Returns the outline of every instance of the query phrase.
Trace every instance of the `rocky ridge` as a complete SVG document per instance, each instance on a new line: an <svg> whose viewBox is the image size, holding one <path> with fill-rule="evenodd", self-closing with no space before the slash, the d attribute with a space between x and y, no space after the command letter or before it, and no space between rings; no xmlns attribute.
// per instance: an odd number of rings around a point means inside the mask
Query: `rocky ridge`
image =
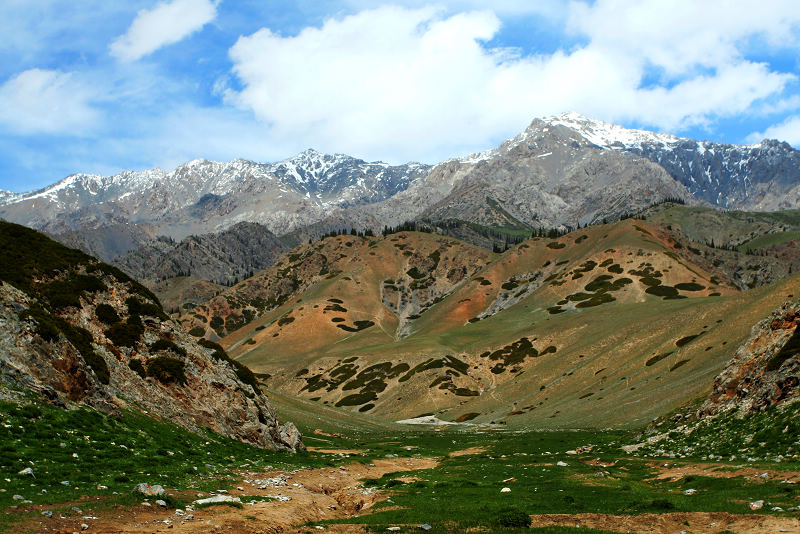
<svg viewBox="0 0 800 534"><path fill-rule="evenodd" d="M168 419L192 431L206 427L227 436L271 449L303 449L299 434L290 422L280 427L275 413L249 369L230 359L220 347L210 343L202 345L166 316L156 298L145 288L114 267L103 264L76 250L68 249L33 231L17 225L2 223L0 249L10 261L0 271L0 367L3 387L34 391L57 405L86 404L107 412L128 408L140 409L154 417Z"/></svg>

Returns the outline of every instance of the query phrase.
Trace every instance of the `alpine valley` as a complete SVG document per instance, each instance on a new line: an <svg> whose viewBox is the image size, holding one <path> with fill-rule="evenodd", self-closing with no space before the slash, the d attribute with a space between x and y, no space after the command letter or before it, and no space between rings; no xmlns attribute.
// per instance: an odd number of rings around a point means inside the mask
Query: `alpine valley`
<svg viewBox="0 0 800 534"><path fill-rule="evenodd" d="M76 174L31 193L0 192L0 400L0 500L7 499L0 527L13 531L168 532L363 532L368 531L515 532L535 526L541 532L800 532L800 424L800 152L777 140L739 146L629 129L568 113L533 121L525 131L491 150L433 164L393 165L309 150L278 163L192 161L169 172L158 169L107 176Z"/></svg>

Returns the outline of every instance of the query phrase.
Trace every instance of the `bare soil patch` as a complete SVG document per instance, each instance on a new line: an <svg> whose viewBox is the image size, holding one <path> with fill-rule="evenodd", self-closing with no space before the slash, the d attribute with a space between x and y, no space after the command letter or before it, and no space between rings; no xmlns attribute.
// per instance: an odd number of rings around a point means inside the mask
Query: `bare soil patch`
<svg viewBox="0 0 800 534"><path fill-rule="evenodd" d="M88 533L210 533L217 532L258 534L298 533L309 531L308 527L294 527L312 521L353 517L369 512L372 506L388 498L388 494L361 485L360 479L377 478L389 473L433 468L439 464L438 460L431 458L396 458L376 460L369 464L352 464L335 468L297 470L293 472L274 471L243 474L243 479L228 494L234 496L271 496L274 500L244 504L242 509L221 505L188 512L192 517L177 515L174 510L161 510L154 506L118 507L103 513L96 519L73 518L61 519L57 513L52 518L38 517L19 525L24 531L81 532L81 523L89 524ZM330 525L325 531L340 533L363 532L361 525ZM285 484L263 485L266 479L283 479Z"/></svg>
<svg viewBox="0 0 800 534"><path fill-rule="evenodd" d="M307 447L307 450L311 452L325 454L341 454L356 455L360 454L364 452L363 450L349 449L333 449L314 447Z"/></svg>
<svg viewBox="0 0 800 534"><path fill-rule="evenodd" d="M799 519L750 514L733 514L720 512L677 513L633 515L589 514L545 514L532 516L532 527L557 526L602 529L621 532L637 532L650 534L665 533L690 532L694 534L714 534L727 530L743 534L761 534L767 532L800 532L800 523Z"/></svg>
<svg viewBox="0 0 800 534"><path fill-rule="evenodd" d="M462 456L480 454L486 452L489 448L481 446L477 446L458 451L454 451L449 453L449 457L458 457Z"/></svg>
<svg viewBox="0 0 800 534"><path fill-rule="evenodd" d="M800 472L794 471L783 471L767 470L746 466L738 466L734 467L708 463L677 465L679 464L670 464L652 463L651 467L657 468L659 473L656 479L661 480L679 480L688 476L701 476L719 478L749 478L763 480L762 475L766 472L768 480L784 480L800 484Z"/></svg>

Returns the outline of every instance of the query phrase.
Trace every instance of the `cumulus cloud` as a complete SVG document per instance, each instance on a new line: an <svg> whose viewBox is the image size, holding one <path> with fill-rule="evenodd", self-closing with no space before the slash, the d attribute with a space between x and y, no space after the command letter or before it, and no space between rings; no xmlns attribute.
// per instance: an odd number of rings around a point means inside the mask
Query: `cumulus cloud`
<svg viewBox="0 0 800 534"><path fill-rule="evenodd" d="M789 46L796 42L800 12L788 2L764 2L757 11L732 8L727 2L666 2L651 0L635 3L601 0L592 4L570 3L565 29L581 44L551 54L523 55L514 49L492 49L486 45L501 29L501 21L492 11L473 11L455 14L433 8L383 7L325 21L320 27L307 27L294 36L284 36L265 28L239 39L229 52L241 87L225 91L227 101L250 111L269 126L274 137L290 136L320 149L346 151L370 157L434 160L467 149L483 148L522 129L534 117L572 110L607 120L628 121L674 131L755 109L755 105L780 96L794 75L773 70L769 65L748 60L742 51L749 40L760 39L768 46Z"/></svg>
<svg viewBox="0 0 800 534"><path fill-rule="evenodd" d="M758 142L764 139L777 139L786 142L795 147L800 147L800 115L797 115L789 117L781 123L772 126L768 128L763 132L755 132L748 137L748 141L753 143Z"/></svg>
<svg viewBox="0 0 800 534"><path fill-rule="evenodd" d="M110 46L110 53L115 57L123 61L134 61L155 51L164 46L178 42L204 26L217 16L216 3L210 0L174 0L168 3L162 2L151 9L139 11L126 33L114 40Z"/></svg>
<svg viewBox="0 0 800 534"><path fill-rule="evenodd" d="M72 74L53 70L30 69L16 75L0 86L0 122L15 132L23 134L44 133L67 133L80 136L97 121L98 115L89 103L94 96L92 90L75 79Z"/></svg>

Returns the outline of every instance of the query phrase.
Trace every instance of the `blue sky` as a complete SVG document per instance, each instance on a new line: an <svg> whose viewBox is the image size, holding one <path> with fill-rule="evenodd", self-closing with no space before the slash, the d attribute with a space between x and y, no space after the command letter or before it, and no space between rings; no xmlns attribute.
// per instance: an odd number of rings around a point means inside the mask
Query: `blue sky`
<svg viewBox="0 0 800 534"><path fill-rule="evenodd" d="M396 163L413 160L431 163L494 146L524 129L533 118L570 111L632 127L652 129L700 139L749 144L771 136L800 148L800 13L794 1L679 0L599 1L511 0L432 3L412 0L389 3L359 1L179 0L110 2L104 1L3 0L0 11L0 188L20 192L42 187L75 172L110 174L127 169L170 168L195 158L276 161L310 148Z"/></svg>

